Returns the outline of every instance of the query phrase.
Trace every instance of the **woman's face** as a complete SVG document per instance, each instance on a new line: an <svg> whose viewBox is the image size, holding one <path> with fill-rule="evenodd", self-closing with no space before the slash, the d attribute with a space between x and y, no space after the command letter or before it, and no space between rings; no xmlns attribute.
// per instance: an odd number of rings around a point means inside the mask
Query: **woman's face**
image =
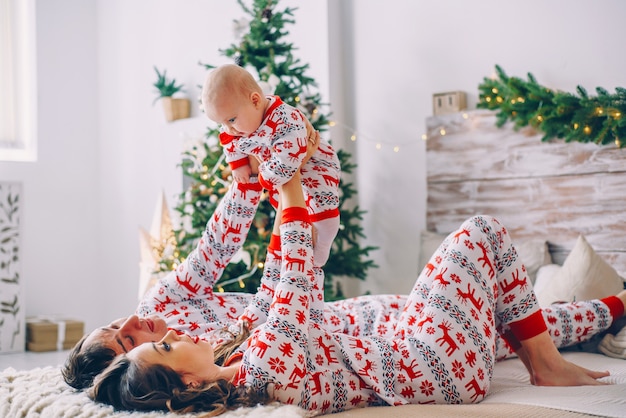
<svg viewBox="0 0 626 418"><path fill-rule="evenodd" d="M144 365L150 365L159 364L169 367L178 373L186 384L215 381L218 368L214 361L214 350L210 343L187 335L179 335L174 331L169 331L161 340L155 343L144 343L127 354L129 359L140 362Z"/></svg>
<svg viewBox="0 0 626 418"><path fill-rule="evenodd" d="M93 344L101 344L115 351L116 355L123 353L127 353L144 343L148 342L159 341L165 336L168 330L167 325L163 319L155 315L147 317L140 318L134 314L126 318L121 318L112 322L106 326L97 329L91 332L84 341L82 349L83 351L89 346Z"/></svg>

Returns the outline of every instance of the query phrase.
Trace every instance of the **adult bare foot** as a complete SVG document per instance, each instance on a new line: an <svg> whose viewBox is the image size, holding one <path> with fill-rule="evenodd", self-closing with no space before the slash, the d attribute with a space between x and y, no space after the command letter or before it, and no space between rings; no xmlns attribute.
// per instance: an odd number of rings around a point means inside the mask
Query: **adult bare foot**
<svg viewBox="0 0 626 418"><path fill-rule="evenodd" d="M594 385L603 385L608 384L597 380L610 375L609 371L595 371L587 369L565 360L561 356L561 360L557 362L559 364L551 364L546 367L533 367L534 385L541 386L571 386Z"/></svg>
<svg viewBox="0 0 626 418"><path fill-rule="evenodd" d="M561 354L556 348L546 331L536 336L523 341L521 343L528 357L528 362L530 363L531 373L530 379L533 384L539 386L570 386L593 385L602 385L606 383L596 380L610 375L608 371L595 371L587 369L565 360Z"/></svg>

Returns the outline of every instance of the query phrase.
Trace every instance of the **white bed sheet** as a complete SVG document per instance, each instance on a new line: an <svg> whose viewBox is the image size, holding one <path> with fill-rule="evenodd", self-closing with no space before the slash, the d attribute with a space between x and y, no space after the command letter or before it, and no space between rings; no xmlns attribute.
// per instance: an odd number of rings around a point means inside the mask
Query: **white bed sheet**
<svg viewBox="0 0 626 418"><path fill-rule="evenodd" d="M626 417L626 360L613 358L600 354L581 352L565 352L563 354L567 360L592 370L607 370L612 374L600 381L612 384L599 386L561 387L540 387L530 385L527 373L521 361L514 359L502 361L496 365L490 394L482 403L511 403L540 406L606 417Z"/></svg>
<svg viewBox="0 0 626 418"><path fill-rule="evenodd" d="M474 409L481 416L502 416L504 409L508 411L505 415L510 418L516 417L561 416L567 411L593 416L614 417L626 417L626 360L617 359L598 354L579 352L565 352L564 357L584 367L599 370L609 370L612 375L602 380L612 385L572 387L537 387L529 384L528 376L522 363L517 359L507 360L496 364L490 395ZM75 392L64 383L60 374L60 367L48 367L24 371L17 371L11 368L0 372L0 416L4 418L25 417L64 418L119 417L145 418L170 417L196 417L195 413L182 415L154 413L114 413L111 408L93 403L82 393ZM305 417L304 411L295 407L274 405L257 408L243 409L226 414L224 418ZM431 414L429 409L422 405L407 405L396 409L392 407L381 416L443 416L471 411L452 405L442 405L436 414ZM366 410L353 410L334 415L338 417L349 417L370 416ZM502 408L503 404L520 404L519 410L510 413L511 408ZM525 409L522 405L546 408L551 410Z"/></svg>

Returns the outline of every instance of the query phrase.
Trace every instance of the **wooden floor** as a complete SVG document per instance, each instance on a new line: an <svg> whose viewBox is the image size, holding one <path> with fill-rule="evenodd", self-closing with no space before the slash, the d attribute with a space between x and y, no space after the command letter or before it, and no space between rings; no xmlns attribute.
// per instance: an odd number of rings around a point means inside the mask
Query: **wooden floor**
<svg viewBox="0 0 626 418"><path fill-rule="evenodd" d="M0 371L5 369L11 367L17 370L27 370L39 367L62 365L67 357L69 351L64 351L42 352L40 353L27 351L22 353L14 353L0 354Z"/></svg>

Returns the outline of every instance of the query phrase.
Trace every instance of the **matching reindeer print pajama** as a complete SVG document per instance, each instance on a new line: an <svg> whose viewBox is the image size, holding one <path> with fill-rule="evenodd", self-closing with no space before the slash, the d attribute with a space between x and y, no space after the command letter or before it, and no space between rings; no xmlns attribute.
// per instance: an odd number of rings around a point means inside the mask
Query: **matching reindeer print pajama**
<svg viewBox="0 0 626 418"><path fill-rule="evenodd" d="M299 110L285 103L277 96L267 96L270 102L261 126L251 135L244 137L235 137L224 132L220 133L220 141L224 149L226 160L233 169L249 164L248 156L255 156L262 162L259 167L259 181L263 187L269 191L271 204L276 208L276 194L275 187L286 183L300 168L307 154L307 134L305 118ZM303 188L311 219L318 232L315 254L315 265L322 266L327 260L331 246L339 227L339 184L341 171L338 157L335 151L327 141L320 139L319 147L305 165L301 168Z"/></svg>
<svg viewBox="0 0 626 418"><path fill-rule="evenodd" d="M243 346L242 365L235 382L261 389L268 387L273 398L283 403L292 404L320 413L329 413L370 405L421 403L469 403L481 401L488 393L496 356L496 336L500 331L513 346L548 329L524 269L506 230L496 219L484 216L473 217L447 238L418 278L399 316L389 324L390 335L353 336L326 330L322 314L324 305L320 280L323 276L314 272L311 225L304 221L307 211L291 208L284 210L281 231L281 261L279 279L267 281L260 292L272 296L265 322L259 325ZM581 321L591 322L600 327L608 327L614 315L622 315L622 303L614 297L606 302L590 303Z"/></svg>
<svg viewBox="0 0 626 418"><path fill-rule="evenodd" d="M593 301L559 305L540 311L522 265L504 228L491 218L478 217L468 220L442 244L422 273L408 296L367 296L323 304L323 272L311 264L310 226L297 217L282 226L282 244L274 240L268 252L265 274L257 295L213 292L213 285L243 242L251 224L262 188L256 183L232 186L220 203L196 249L177 270L163 279L147 293L136 312L141 315L160 313L173 329L213 340L222 338L221 328L234 323L241 314L257 328L248 342L239 382L260 387L268 383L276 399L321 412L338 411L366 405L414 403L451 403L480 401L488 391L494 360L506 357L520 340L535 335L547 326L556 345L562 347L587 340L594 334L605 329L622 314L622 303L614 297Z"/></svg>

